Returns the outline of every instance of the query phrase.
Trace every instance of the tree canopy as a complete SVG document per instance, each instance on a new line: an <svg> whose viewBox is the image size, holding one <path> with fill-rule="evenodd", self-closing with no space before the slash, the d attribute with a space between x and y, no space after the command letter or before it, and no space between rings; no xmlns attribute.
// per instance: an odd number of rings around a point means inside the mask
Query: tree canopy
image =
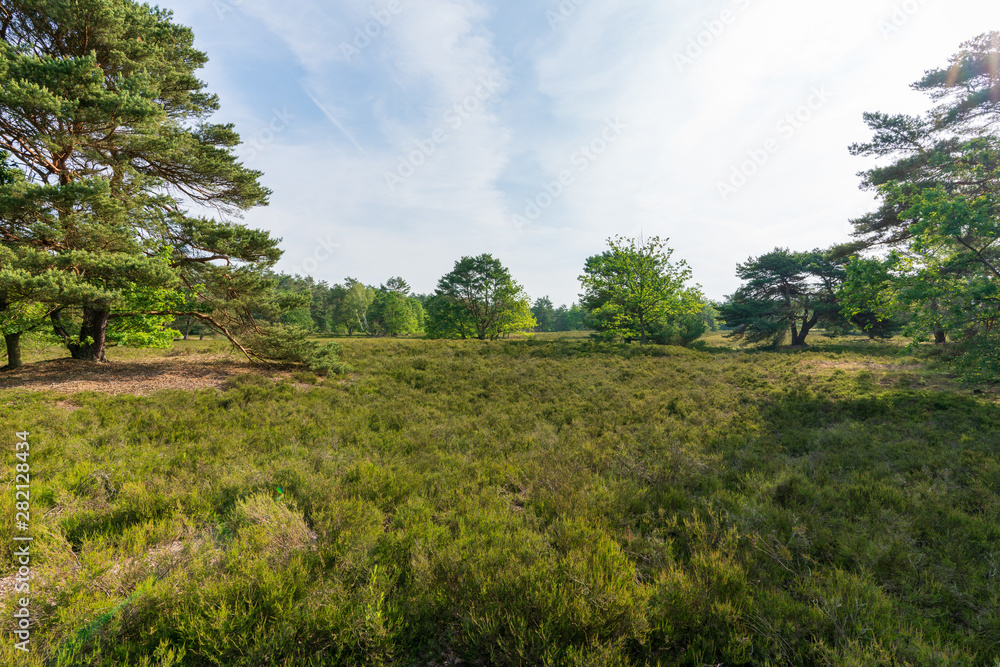
<svg viewBox="0 0 1000 667"><path fill-rule="evenodd" d="M837 300L837 290L843 281L844 271L824 251L792 252L787 249L777 248L770 252L738 265L737 274L745 283L719 307L720 314L732 331L728 336L751 343L767 342L777 345L790 334L792 345L804 345L809 332L821 321L833 323L841 320L840 310Z"/></svg>
<svg viewBox="0 0 1000 667"><path fill-rule="evenodd" d="M409 284L400 277L392 277L374 293L371 311L370 322L373 334L395 336L420 332L423 318L423 306L418 300L411 298Z"/></svg>
<svg viewBox="0 0 1000 667"><path fill-rule="evenodd" d="M581 306L588 314L590 323L600 336L609 339L637 339L644 345L655 332L670 328L677 317L699 313L703 307L704 299L698 287L684 287L692 274L684 260L675 263L671 261L673 250L666 246L667 240L657 237L641 240L616 237L608 239L609 249L602 253L588 258L580 279L584 292L581 296Z"/></svg>
<svg viewBox="0 0 1000 667"><path fill-rule="evenodd" d="M909 321L908 334L918 339L932 333L936 342L944 343L947 335L964 339L992 332L1000 316L1000 138L997 133L1000 128L1000 32L991 32L964 43L945 68L931 70L912 87L928 94L935 105L924 117L867 113L864 118L874 134L870 142L851 145L853 155L892 160L863 173L862 187L875 192L881 201L879 209L855 221L855 242L843 250L854 255L842 297L850 313L869 311L881 318L903 317Z"/></svg>
<svg viewBox="0 0 1000 667"><path fill-rule="evenodd" d="M275 238L225 218L266 203L270 192L259 183L260 173L240 165L234 151L240 140L232 126L209 122L219 102L196 76L208 56L194 48L192 31L173 22L171 12L128 0L82 0L70 3L14 0L0 10L0 145L22 177L0 184L0 230L5 248L0 304L7 322L18 321L9 310L50 318L53 329L77 358L103 361L106 338L134 344L161 344L170 337L163 327L178 316L198 318L223 333L251 357L265 334L254 313L278 306L269 269L281 256ZM190 215L190 206L214 209L222 219ZM6 331L14 337L37 322L25 322Z"/></svg>
<svg viewBox="0 0 1000 667"><path fill-rule="evenodd" d="M428 337L451 338L473 338L494 340L502 336L535 328L537 323L530 309L530 300L521 286L517 284L499 260L487 254L474 257L464 257L455 263L454 269L439 280L435 294L426 302Z"/></svg>

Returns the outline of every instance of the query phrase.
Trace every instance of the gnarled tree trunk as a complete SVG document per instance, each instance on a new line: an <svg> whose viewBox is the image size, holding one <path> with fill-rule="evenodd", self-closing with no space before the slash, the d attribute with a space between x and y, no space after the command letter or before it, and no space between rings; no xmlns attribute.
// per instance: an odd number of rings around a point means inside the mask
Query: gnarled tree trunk
<svg viewBox="0 0 1000 667"><path fill-rule="evenodd" d="M106 332L110 315L109 311L84 307L79 339L74 341L63 326L61 320L60 311L55 311L50 315L56 334L64 340L71 354L72 358L103 363L108 362L105 355L106 343Z"/></svg>
<svg viewBox="0 0 1000 667"><path fill-rule="evenodd" d="M5 339L8 362L1 370L12 370L23 366L21 355L20 340L21 332L5 334ZM5 299L0 299L0 312L5 311L10 307L10 303Z"/></svg>
<svg viewBox="0 0 1000 667"><path fill-rule="evenodd" d="M794 321L792 325L792 346L807 346L805 340L808 334L818 321L819 317L818 311L813 313L813 316L810 318L807 311L802 317L801 328L797 330Z"/></svg>
<svg viewBox="0 0 1000 667"><path fill-rule="evenodd" d="M108 311L85 308L78 343L69 347L73 358L104 363L108 362L105 355L106 343L106 331L110 315Z"/></svg>

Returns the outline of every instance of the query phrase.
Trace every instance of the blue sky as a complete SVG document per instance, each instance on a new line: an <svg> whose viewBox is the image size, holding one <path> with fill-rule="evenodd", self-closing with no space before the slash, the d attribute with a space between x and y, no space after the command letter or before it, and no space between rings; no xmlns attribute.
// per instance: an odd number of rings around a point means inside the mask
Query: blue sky
<svg viewBox="0 0 1000 667"><path fill-rule="evenodd" d="M197 44L211 59L201 76L222 101L215 122L234 122L244 141L240 154L274 192L270 206L249 212L244 222L282 237L285 256L277 268L339 283L348 275L375 286L399 274L418 292L429 292L459 257L487 252L499 257L533 298L548 295L558 304L576 301L582 265L611 235L669 237L676 258L686 258L708 297L720 298L736 289L735 264L779 246L805 250L847 240L849 221L874 207L872 195L859 190L857 173L872 164L848 154L847 145L869 137L861 117L864 111L920 113L929 100L908 88L927 69L944 66L962 42L1000 26L1000 4L992 0L847 0L805 3L790 0L652 1L626 0L337 0L165 0L178 22L194 28Z"/></svg>

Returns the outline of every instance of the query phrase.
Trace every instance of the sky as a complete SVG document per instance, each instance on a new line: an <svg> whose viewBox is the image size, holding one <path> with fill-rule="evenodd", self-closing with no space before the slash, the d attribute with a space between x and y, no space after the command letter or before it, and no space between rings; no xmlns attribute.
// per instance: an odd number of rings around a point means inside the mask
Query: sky
<svg viewBox="0 0 1000 667"><path fill-rule="evenodd" d="M349 276L375 286L401 275L417 293L429 293L460 257L488 253L500 259L533 299L548 295L557 305L577 301L583 264L614 236L667 238L675 260L685 259L707 297L719 300L737 289L736 264L780 246L806 251L849 240L850 221L877 206L872 193L859 190L858 172L874 166L869 159L850 156L848 146L870 138L863 112L923 113L932 102L909 87L925 70L945 67L962 42L1000 27L1000 4L994 0L840 0L836 3L783 0L295 0L162 0L178 22L191 27L210 60L200 75L222 104L213 122L234 124L244 141L237 153L273 192L269 206L247 211L243 223L282 238L283 257L276 269L335 283Z"/></svg>

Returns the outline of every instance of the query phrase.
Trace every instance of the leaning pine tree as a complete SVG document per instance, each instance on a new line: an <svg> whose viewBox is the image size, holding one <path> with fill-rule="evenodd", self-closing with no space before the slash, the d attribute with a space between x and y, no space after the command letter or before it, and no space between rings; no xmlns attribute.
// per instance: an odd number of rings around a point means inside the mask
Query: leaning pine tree
<svg viewBox="0 0 1000 667"><path fill-rule="evenodd" d="M832 258L829 251L793 252L787 249L776 249L737 266L737 276L744 281L740 288L720 306L719 313L731 330L727 337L747 343L768 343L776 347L789 336L792 346L807 346L806 339L811 330L819 324L841 326L845 324L837 298L838 288L843 281L844 269Z"/></svg>
<svg viewBox="0 0 1000 667"><path fill-rule="evenodd" d="M182 316L200 319L225 335L250 357L279 356L259 321L260 304L272 303L273 282L269 270L281 255L275 238L226 219L267 202L270 192L259 184L260 173L243 167L233 152L240 139L231 126L208 122L219 102L194 75L208 57L194 48L192 31L173 22L170 12L127 0L78 0L74 2L15 0L0 5L0 146L24 175L21 183L5 185L0 193L0 232L9 260L27 252L42 253L49 263L26 268L7 263L0 270L15 270L23 283L41 280L44 289L21 289L13 279L4 306L43 312L74 357L103 362L108 335L148 343L162 342L165 323ZM216 210L223 220L191 216L185 207L193 204Z"/></svg>

